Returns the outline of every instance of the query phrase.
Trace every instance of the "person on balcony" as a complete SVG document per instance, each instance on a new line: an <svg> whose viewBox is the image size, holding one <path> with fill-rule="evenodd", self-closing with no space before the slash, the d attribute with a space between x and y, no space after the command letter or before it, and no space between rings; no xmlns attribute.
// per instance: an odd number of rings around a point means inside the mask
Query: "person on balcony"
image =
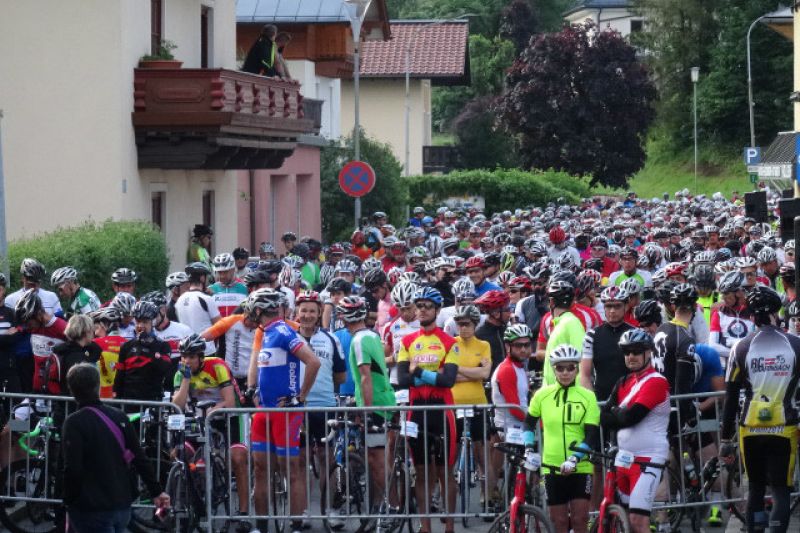
<svg viewBox="0 0 800 533"><path fill-rule="evenodd" d="M278 48L275 42L278 31L277 26L269 24L264 26L259 37L248 52L242 68L243 71L268 77L273 77L277 75L276 66L276 60L278 57Z"/></svg>
<svg viewBox="0 0 800 533"><path fill-rule="evenodd" d="M286 80L292 80L287 63L284 57L284 51L291 41L292 37L288 32L279 32L274 40L277 47L277 52L275 64L275 67L277 75Z"/></svg>

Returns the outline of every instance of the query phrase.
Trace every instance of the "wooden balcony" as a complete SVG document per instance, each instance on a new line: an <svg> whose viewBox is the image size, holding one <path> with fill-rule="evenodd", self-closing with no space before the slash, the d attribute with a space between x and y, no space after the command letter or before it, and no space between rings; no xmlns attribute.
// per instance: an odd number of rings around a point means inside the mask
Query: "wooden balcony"
<svg viewBox="0 0 800 533"><path fill-rule="evenodd" d="M222 69L134 69L134 108L132 122L135 129L139 168L172 169L244 169L277 168L294 151L299 135L318 133L314 117L306 117L298 82L273 79L241 72Z"/></svg>

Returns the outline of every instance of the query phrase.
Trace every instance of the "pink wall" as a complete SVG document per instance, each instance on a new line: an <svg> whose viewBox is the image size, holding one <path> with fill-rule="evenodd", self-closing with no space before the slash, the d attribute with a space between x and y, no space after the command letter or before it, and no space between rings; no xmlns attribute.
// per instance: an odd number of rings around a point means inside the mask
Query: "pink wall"
<svg viewBox="0 0 800 533"><path fill-rule="evenodd" d="M307 235L319 239L321 235L320 176L319 147L299 145L280 169L266 169L254 171L253 191L249 191L249 171L240 171L238 181L239 189L251 202L255 202L255 248L261 241L270 241L281 254L283 249L279 242L281 234L287 231L292 231L301 236ZM239 202L238 207L238 235L241 244L250 248L250 202ZM275 227L271 227L273 219Z"/></svg>

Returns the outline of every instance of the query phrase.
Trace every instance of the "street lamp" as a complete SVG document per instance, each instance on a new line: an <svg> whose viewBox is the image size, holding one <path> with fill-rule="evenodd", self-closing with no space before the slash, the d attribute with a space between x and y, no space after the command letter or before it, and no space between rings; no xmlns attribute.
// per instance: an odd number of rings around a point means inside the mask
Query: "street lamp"
<svg viewBox="0 0 800 533"><path fill-rule="evenodd" d="M404 140L405 144L404 163L404 175L409 177L410 171L410 70L411 46L416 40L420 32L431 27L443 24L462 20L475 15L471 13L466 13L454 18L430 22L419 27L408 39L405 46L405 135Z"/></svg>
<svg viewBox="0 0 800 533"><path fill-rule="evenodd" d="M691 76L691 80L693 84L693 118L694 126L693 130L694 144L694 167L695 195L697 195L698 156L697 120L697 84L699 77L700 67L692 67L690 70Z"/></svg>
<svg viewBox="0 0 800 533"><path fill-rule="evenodd" d="M344 0L343 4L347 11L350 22L354 45L354 153L354 160L360 161L360 116L359 112L360 52L360 38L362 25L372 0ZM360 198L355 198L355 228L358 229L360 225L361 211L361 202Z"/></svg>
<svg viewBox="0 0 800 533"><path fill-rule="evenodd" d="M750 147L755 147L754 112L754 106L752 85L751 64L751 53L750 38L751 32L757 23L770 14L769 13L759 17L753 21L749 27L746 35L747 57L747 72L748 94L749 121L750 125Z"/></svg>

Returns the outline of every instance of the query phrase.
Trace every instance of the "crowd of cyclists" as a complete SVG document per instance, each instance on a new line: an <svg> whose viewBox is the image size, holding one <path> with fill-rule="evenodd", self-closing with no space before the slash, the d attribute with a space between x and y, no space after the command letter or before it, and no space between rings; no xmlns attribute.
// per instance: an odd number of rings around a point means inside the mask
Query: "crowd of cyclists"
<svg viewBox="0 0 800 533"><path fill-rule="evenodd" d="M380 211L347 242L322 243L287 231L278 248L263 242L254 257L243 247L210 257L210 228L195 229L194 262L166 277L164 290L137 294L137 274L124 266L110 275L115 296L105 303L80 283L80 273L67 265L53 270L48 291L45 266L31 257L21 263L22 287L7 295L7 280L0 278L0 380L5 391L68 395L65 378L69 366L89 360L101 370L101 397L172 402L183 408L190 399L216 401L214 409L246 405L287 409L240 418L229 433L234 477L248 477L248 453L252 459L254 514L268 516L268 470L284 459L289 464L291 515L300 516L309 509L300 436L311 443L327 434L326 413L308 413L307 428L297 406L336 408L346 396L368 411L364 427L385 428L397 413L381 409L401 404L490 406L472 411L471 434L486 508L499 513L504 502L499 486L503 457L490 444L504 440L524 446L527 467L543 471L548 508L558 533L583 533L601 496L602 480L586 455L613 440L617 445L618 488L636 533L669 529L668 521L652 511L667 462L674 461L679 430L703 419L721 418L721 440L712 435L694 444L705 457L716 455L729 462L740 454L748 476L748 528L786 532L797 447L800 310L795 291L794 240L782 240L772 225L746 217L742 203L680 191L671 199L584 200L576 206L552 204L487 215L479 209L415 209L406 227L395 228ZM429 514L433 493L448 494L445 512L455 513L454 461L465 421L450 410L440 417L413 410L407 418L421 429L408 440L419 480L415 486L418 513ZM382 497L385 464L394 442L393 431L382 431L367 442L370 473ZM670 397L726 390L724 404L713 397L671 403ZM238 512L250 515L248 493L239 490ZM711 506L708 525L722 525L719 506ZM771 517L764 510L765 487L771 487ZM542 387L532 390L530 375L541 371ZM420 532L431 533L431 520L422 518ZM454 531L453 518L445 519L445 532Z"/></svg>

